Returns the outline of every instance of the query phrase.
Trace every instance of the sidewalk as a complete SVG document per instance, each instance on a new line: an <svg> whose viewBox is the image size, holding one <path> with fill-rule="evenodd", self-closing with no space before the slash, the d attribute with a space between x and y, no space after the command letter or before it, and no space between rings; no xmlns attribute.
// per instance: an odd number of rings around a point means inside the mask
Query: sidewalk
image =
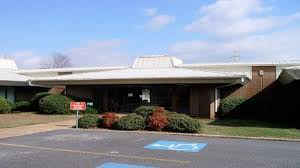
<svg viewBox="0 0 300 168"><path fill-rule="evenodd" d="M65 120L67 121L54 122L50 123L33 125L17 127L13 128L6 128L0 129L0 139L5 138L17 136L28 135L36 133L51 131L55 130L66 129L70 128L75 125L76 121L74 120Z"/></svg>

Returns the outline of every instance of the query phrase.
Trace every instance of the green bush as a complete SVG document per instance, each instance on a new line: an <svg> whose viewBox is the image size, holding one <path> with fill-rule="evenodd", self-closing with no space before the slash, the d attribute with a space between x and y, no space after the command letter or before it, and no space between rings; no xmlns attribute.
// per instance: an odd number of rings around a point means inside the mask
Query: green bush
<svg viewBox="0 0 300 168"><path fill-rule="evenodd" d="M31 110L31 103L28 101L18 101L20 102L16 102L15 105L15 109L14 110L25 112L27 112Z"/></svg>
<svg viewBox="0 0 300 168"><path fill-rule="evenodd" d="M69 108L71 100L65 96L57 94L52 94L54 95L49 95L40 99L39 105L40 109L40 113L45 114L70 114L71 112Z"/></svg>
<svg viewBox="0 0 300 168"><path fill-rule="evenodd" d="M188 116L183 114L171 114L169 115L168 116L168 124L166 128L164 128L168 131L176 132L191 133L197 133L200 131L201 127L201 125L199 121Z"/></svg>
<svg viewBox="0 0 300 168"><path fill-rule="evenodd" d="M94 108L90 107L88 107L85 109L87 110L82 113L89 114L98 114L98 110Z"/></svg>
<svg viewBox="0 0 300 168"><path fill-rule="evenodd" d="M16 110L16 104L14 102L7 100L11 108L11 112L12 111Z"/></svg>
<svg viewBox="0 0 300 168"><path fill-rule="evenodd" d="M117 129L124 130L143 130L145 127L145 119L141 116L134 113L130 114L121 118L116 124L115 126Z"/></svg>
<svg viewBox="0 0 300 168"><path fill-rule="evenodd" d="M137 108L134 110L134 114L135 113L138 115L140 115L144 117L145 119L154 112L157 107L158 106L141 106Z"/></svg>
<svg viewBox="0 0 300 168"><path fill-rule="evenodd" d="M12 108L8 101L4 98L0 96L0 114L10 113L12 109Z"/></svg>
<svg viewBox="0 0 300 168"><path fill-rule="evenodd" d="M78 127L81 128L93 128L97 127L99 118L98 115L92 114L87 114L83 115L79 120L78 123Z"/></svg>
<svg viewBox="0 0 300 168"><path fill-rule="evenodd" d="M40 99L42 99L44 97L51 95L51 93L47 92L42 92L35 94L30 101L32 110L37 110L35 111L39 110L39 103Z"/></svg>
<svg viewBox="0 0 300 168"><path fill-rule="evenodd" d="M219 115L221 116L225 115L225 114L230 112L240 105L244 102L245 102L246 99L241 97L229 97L222 99L220 103L219 110Z"/></svg>

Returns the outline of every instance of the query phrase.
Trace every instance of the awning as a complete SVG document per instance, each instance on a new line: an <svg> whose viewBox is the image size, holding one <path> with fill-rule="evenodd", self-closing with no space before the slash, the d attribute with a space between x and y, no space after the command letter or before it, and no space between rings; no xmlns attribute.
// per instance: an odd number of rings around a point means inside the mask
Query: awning
<svg viewBox="0 0 300 168"><path fill-rule="evenodd" d="M279 77L279 81L283 84L288 84L294 82L292 81L300 80L300 66L295 66L297 67L292 67L282 70L282 71Z"/></svg>
<svg viewBox="0 0 300 168"><path fill-rule="evenodd" d="M126 68L128 69L117 70L98 72L84 73L68 75L64 75L52 77L48 77L36 78L32 79L31 83L35 84L44 85L80 85L89 84L93 85L100 84L199 84L197 83L214 84L219 83L225 84L238 83L242 84L246 83L249 79L245 75L234 73L223 73L207 71L201 71L182 68L164 68L152 69Z"/></svg>

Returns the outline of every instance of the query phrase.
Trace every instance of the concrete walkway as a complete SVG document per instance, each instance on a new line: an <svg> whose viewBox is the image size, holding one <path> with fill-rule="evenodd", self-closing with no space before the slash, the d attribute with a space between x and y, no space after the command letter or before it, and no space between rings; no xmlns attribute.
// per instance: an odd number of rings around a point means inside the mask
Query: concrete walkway
<svg viewBox="0 0 300 168"><path fill-rule="evenodd" d="M54 122L50 123L42 124L31 125L18 127L12 128L6 128L0 129L0 139L4 138L13 137L17 136L28 135L36 133L51 131L56 130L66 129L70 128L75 125L76 121L74 120L65 120L67 121Z"/></svg>

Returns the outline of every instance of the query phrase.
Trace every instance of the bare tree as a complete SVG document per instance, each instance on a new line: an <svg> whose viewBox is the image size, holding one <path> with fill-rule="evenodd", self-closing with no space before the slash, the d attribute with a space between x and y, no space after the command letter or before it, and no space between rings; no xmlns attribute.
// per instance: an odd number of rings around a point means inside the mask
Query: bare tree
<svg viewBox="0 0 300 168"><path fill-rule="evenodd" d="M61 53L54 53L50 59L51 60L49 60L45 62L41 63L40 67L42 68L40 69L58 68L71 67L72 67L71 59L70 59L68 55L65 55Z"/></svg>

